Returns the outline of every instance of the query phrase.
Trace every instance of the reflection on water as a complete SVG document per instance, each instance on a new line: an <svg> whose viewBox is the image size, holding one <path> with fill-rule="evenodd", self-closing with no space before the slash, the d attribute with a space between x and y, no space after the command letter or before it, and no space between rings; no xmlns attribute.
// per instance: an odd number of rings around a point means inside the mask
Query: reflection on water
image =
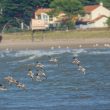
<svg viewBox="0 0 110 110"><path fill-rule="evenodd" d="M0 51L0 83L2 83L6 86L8 90L6 91L0 91L0 110L55 110L109 110L110 108L110 53L110 49L55 49L51 50L46 49L48 50L29 50L13 51L8 50ZM47 79L42 81L43 82L37 82L33 81L28 77L27 76L28 69L31 68L35 73L36 71L36 67L35 69L33 65L37 62L35 61L39 61L45 65L45 70L47 77ZM26 84L27 89L28 90L24 91L21 89L17 88L13 85L8 85L3 79L6 75L11 75L18 80L23 83ZM80 72L77 70L77 66L71 63L72 61L73 56L77 56L80 59L81 63L87 70L85 75ZM49 58L48 56L56 57L58 60L58 64L54 64L49 62Z"/></svg>

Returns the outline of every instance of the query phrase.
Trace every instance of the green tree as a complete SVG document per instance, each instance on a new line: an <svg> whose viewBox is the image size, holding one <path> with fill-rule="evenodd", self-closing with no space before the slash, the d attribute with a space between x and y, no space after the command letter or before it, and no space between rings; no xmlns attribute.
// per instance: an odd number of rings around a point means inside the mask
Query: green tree
<svg viewBox="0 0 110 110"><path fill-rule="evenodd" d="M80 1L76 0L68 0L70 1L66 0L54 0L50 5L50 7L54 8L56 11L60 11L61 13L61 11L69 15L76 15L80 13L82 13L82 5Z"/></svg>
<svg viewBox="0 0 110 110"><path fill-rule="evenodd" d="M97 0L98 3L103 2L103 4L106 8L110 9L110 0Z"/></svg>
<svg viewBox="0 0 110 110"><path fill-rule="evenodd" d="M37 0L38 7L48 8L50 4L53 0Z"/></svg>
<svg viewBox="0 0 110 110"><path fill-rule="evenodd" d="M0 10L2 7L3 11L3 12L1 16L0 17L0 24L1 24L0 26L2 26L10 20L14 20L12 19L17 18L23 21L28 25L29 25L31 17L32 18L34 14L34 12L35 10L40 7L48 7L51 1L52 0L1 0L0 3Z"/></svg>
<svg viewBox="0 0 110 110"><path fill-rule="evenodd" d="M92 5L97 4L97 0L79 0L84 6L87 5Z"/></svg>
<svg viewBox="0 0 110 110"><path fill-rule="evenodd" d="M74 26L74 22L72 21L72 17L75 16L79 15L77 14L82 14L83 12L83 8L81 2L77 0L68 0L70 1L66 0L54 0L50 5L51 8L55 9L53 13L57 14L55 13L59 14L59 12L64 12L67 16L68 17L67 21L63 21L63 23L61 24L68 25L68 29L69 27L73 27Z"/></svg>
<svg viewBox="0 0 110 110"><path fill-rule="evenodd" d="M37 5L38 4L34 1L36 0L27 0L29 1L25 0L4 0L4 2L2 2L3 12L3 17L6 18L7 17L9 19L14 19L12 18L16 17L23 20L24 19L25 20L29 19L32 15L33 11L34 11Z"/></svg>
<svg viewBox="0 0 110 110"><path fill-rule="evenodd" d="M107 20L107 24L110 29L110 16Z"/></svg>
<svg viewBox="0 0 110 110"><path fill-rule="evenodd" d="M79 0L85 7L85 5L89 5L100 4L98 3L103 2L104 6L108 8L109 10L110 8L110 0Z"/></svg>

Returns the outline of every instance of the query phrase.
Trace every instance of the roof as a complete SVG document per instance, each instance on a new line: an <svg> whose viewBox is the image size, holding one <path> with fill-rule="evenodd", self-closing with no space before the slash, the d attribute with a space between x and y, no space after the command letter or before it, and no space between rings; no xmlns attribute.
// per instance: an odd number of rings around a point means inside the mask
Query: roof
<svg viewBox="0 0 110 110"><path fill-rule="evenodd" d="M91 12L100 6L101 5L89 5L84 7L84 11L90 13Z"/></svg>
<svg viewBox="0 0 110 110"><path fill-rule="evenodd" d="M107 18L107 16L103 15L101 15L96 18L90 21L90 22L94 22L97 21L102 18L105 17Z"/></svg>
<svg viewBox="0 0 110 110"><path fill-rule="evenodd" d="M101 15L92 20L88 20L90 19L86 20L82 19L81 22L87 22L91 23L97 21L102 18L105 17L107 18L107 16L103 15Z"/></svg>
<svg viewBox="0 0 110 110"><path fill-rule="evenodd" d="M42 13L47 13L53 10L50 8L40 8L36 10L35 13L36 15L40 15Z"/></svg>

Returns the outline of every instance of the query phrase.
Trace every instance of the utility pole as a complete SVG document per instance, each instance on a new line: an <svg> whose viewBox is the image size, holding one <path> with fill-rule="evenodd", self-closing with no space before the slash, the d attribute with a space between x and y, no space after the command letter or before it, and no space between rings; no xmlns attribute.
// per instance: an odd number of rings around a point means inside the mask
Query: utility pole
<svg viewBox="0 0 110 110"><path fill-rule="evenodd" d="M35 30L32 30L32 42L34 42L35 38L34 36Z"/></svg>
<svg viewBox="0 0 110 110"><path fill-rule="evenodd" d="M3 13L3 9L1 7L0 11L0 15L4 14Z"/></svg>
<svg viewBox="0 0 110 110"><path fill-rule="evenodd" d="M0 33L0 44L2 42L2 38L3 38L2 34L2 30ZM1 6L0 12L0 16L2 16L3 12L3 10Z"/></svg>
<svg viewBox="0 0 110 110"><path fill-rule="evenodd" d="M3 39L2 33L0 33L0 44L2 41L2 37Z"/></svg>
<svg viewBox="0 0 110 110"><path fill-rule="evenodd" d="M24 24L25 23L21 22L21 27L22 31L24 28Z"/></svg>

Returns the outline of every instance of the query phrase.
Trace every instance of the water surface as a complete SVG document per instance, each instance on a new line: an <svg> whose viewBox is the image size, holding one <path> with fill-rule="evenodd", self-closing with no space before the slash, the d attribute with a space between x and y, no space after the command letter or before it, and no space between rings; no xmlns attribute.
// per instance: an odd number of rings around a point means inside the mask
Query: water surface
<svg viewBox="0 0 110 110"><path fill-rule="evenodd" d="M110 49L61 49L33 50L22 50L16 51L10 50L6 50L0 51L0 83L2 83L9 89L6 91L0 91L0 110L110 110ZM33 72L36 72L36 69L33 65L37 62L35 61L39 61L45 65L45 70L47 77L47 79L41 82L37 82L33 81L28 77L27 78L27 73L29 68L32 68ZM25 91L21 89L17 88L13 85L8 85L8 83L3 80L4 77L10 75L11 75L16 79L25 84L26 84L27 90ZM85 75L83 74L79 71L78 70L77 66L71 63L72 61L73 56L77 56L80 60L81 61L81 65L86 68L86 73ZM47 56L55 57L59 60L59 64L53 64L49 63L49 57Z"/></svg>

